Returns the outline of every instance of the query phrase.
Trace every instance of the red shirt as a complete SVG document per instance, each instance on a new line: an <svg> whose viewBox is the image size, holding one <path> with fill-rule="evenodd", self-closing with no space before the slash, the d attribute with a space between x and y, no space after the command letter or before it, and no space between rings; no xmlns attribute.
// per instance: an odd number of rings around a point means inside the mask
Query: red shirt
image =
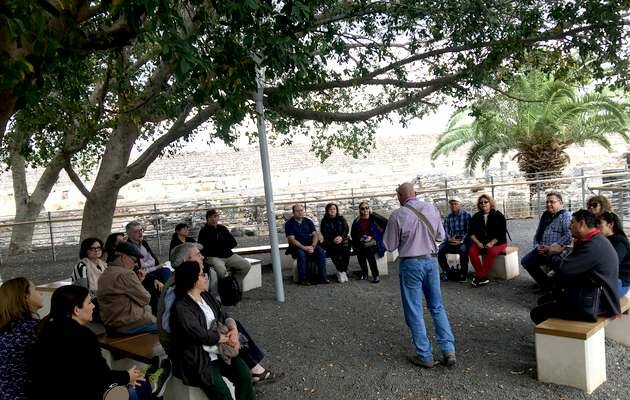
<svg viewBox="0 0 630 400"><path fill-rule="evenodd" d="M358 226L359 232L362 235L370 235L370 233L369 226L370 222L369 218L364 219L360 218L358 222Z"/></svg>

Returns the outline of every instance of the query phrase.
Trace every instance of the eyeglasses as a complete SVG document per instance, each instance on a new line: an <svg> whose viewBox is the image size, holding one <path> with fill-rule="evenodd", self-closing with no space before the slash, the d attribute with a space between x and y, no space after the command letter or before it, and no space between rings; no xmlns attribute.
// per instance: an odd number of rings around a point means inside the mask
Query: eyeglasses
<svg viewBox="0 0 630 400"><path fill-rule="evenodd" d="M102 250L102 247L98 246L99 247L91 247L87 250L95 251Z"/></svg>
<svg viewBox="0 0 630 400"><path fill-rule="evenodd" d="M485 204L489 204L489 201L485 200L481 200L483 201L479 201L478 204L480 205Z"/></svg>
<svg viewBox="0 0 630 400"><path fill-rule="evenodd" d="M597 203L592 203L588 205L588 208L598 208L599 206L599 204Z"/></svg>
<svg viewBox="0 0 630 400"><path fill-rule="evenodd" d="M360 210L369 210L369 207L360 207Z"/></svg>

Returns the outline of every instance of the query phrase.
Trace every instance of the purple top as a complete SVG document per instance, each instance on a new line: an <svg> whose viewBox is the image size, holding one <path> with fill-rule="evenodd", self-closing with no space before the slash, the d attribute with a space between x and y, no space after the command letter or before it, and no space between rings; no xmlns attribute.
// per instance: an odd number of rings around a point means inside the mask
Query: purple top
<svg viewBox="0 0 630 400"><path fill-rule="evenodd" d="M431 239L426 227L418 218L414 212L405 207L401 207L393 212L390 217L383 238L385 246L388 251L398 250L400 257L407 257L430 256L437 252L435 242ZM436 233L435 241L443 241L445 238L445 234L438 209L432 204L412 198L405 203L422 213L432 225Z"/></svg>

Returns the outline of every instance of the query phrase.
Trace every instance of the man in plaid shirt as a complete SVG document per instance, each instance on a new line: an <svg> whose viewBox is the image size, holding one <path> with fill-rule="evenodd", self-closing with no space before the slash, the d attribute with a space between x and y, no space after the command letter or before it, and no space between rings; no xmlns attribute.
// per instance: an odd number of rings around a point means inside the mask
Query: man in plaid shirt
<svg viewBox="0 0 630 400"><path fill-rule="evenodd" d="M449 200L449 205L451 212L445 219L444 224L445 233L448 239L440 244L438 252L438 261L442 270L442 279L447 281L449 274L451 270L450 278L459 281L465 281L467 276L468 268L468 244L467 236L469 224L471 217L469 213L461 208L461 202L459 198L452 196ZM459 254L460 262L460 267L459 271L452 271L447 262L446 254Z"/></svg>
<svg viewBox="0 0 630 400"><path fill-rule="evenodd" d="M546 200L546 210L542 215L533 241L534 249L527 254L522 258L521 263L535 281L540 285L543 290L550 290L550 279L547 274L540 266L546 265L554 270L560 263L561 259L561 255L566 249L572 245L572 237L570 229L571 219L571 215L569 211L563 208L562 196L556 192L548 192Z"/></svg>

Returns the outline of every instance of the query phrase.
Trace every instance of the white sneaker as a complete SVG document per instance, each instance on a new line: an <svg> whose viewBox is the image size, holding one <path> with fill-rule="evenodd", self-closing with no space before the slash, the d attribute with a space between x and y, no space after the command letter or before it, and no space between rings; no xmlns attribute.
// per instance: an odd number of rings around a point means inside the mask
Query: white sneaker
<svg viewBox="0 0 630 400"><path fill-rule="evenodd" d="M341 272L336 272L336 276L339 283L343 283L344 282L343 280L343 276Z"/></svg>
<svg viewBox="0 0 630 400"><path fill-rule="evenodd" d="M343 282L348 282L349 280L346 272L341 272L342 278L343 278Z"/></svg>

